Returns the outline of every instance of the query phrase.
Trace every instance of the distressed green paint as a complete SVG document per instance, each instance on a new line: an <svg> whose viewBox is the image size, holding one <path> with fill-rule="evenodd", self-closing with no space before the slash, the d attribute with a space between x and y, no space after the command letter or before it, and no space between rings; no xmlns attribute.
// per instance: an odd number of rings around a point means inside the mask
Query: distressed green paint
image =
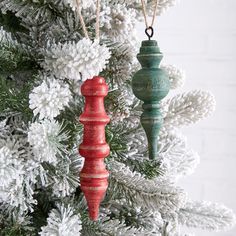
<svg viewBox="0 0 236 236"><path fill-rule="evenodd" d="M147 40L142 42L142 45L140 49L140 53L136 56L143 68L137 72L136 72L132 80L132 86L133 92L137 98L143 101L143 108L144 110L141 116L141 123L145 131L148 140L149 158L152 159L156 159L158 152L158 137L160 129L163 123L163 119L160 110L160 102L168 93L170 88L170 84L168 76L166 72L160 68L159 68L163 55L160 50L156 41L154 40Z"/></svg>

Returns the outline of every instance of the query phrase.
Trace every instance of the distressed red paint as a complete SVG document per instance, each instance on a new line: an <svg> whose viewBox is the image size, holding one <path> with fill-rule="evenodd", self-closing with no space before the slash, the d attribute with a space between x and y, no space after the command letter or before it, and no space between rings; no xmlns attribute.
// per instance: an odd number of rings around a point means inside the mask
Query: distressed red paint
<svg viewBox="0 0 236 236"><path fill-rule="evenodd" d="M84 111L80 117L80 121L84 126L83 142L79 145L79 152L85 159L84 165L80 173L81 188L85 196L88 205L89 215L91 220L97 220L99 213L99 208L100 204L104 197L108 186L108 178L109 174L105 166L104 162L104 158L109 155L110 149L106 142L105 135L105 126L110 120L105 111L104 104L104 98L108 93L108 86L105 81L102 77L95 76L91 79L86 80L83 84L81 88L82 95L85 97L85 106Z"/></svg>

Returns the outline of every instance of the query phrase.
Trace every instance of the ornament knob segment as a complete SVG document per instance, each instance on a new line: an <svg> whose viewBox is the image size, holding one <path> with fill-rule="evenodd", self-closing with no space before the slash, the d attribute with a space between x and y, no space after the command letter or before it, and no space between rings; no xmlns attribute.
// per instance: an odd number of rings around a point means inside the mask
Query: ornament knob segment
<svg viewBox="0 0 236 236"><path fill-rule="evenodd" d="M85 98L85 104L84 111L81 115L79 119L84 126L83 142L79 145L79 152L85 159L84 165L80 173L80 177L81 189L85 196L87 202L89 213L90 219L96 221L98 218L99 212L99 208L100 204L104 197L108 186L108 178L109 174L105 166L104 162L104 158L108 156L110 152L110 148L106 142L105 135L105 126L109 123L110 119L107 115L105 111L104 104L104 98L108 93L108 86L103 78L97 76L87 80L82 84L81 89L82 94Z"/></svg>
<svg viewBox="0 0 236 236"><path fill-rule="evenodd" d="M142 108L143 106L144 111L141 116L141 123L145 131L147 138L148 142L149 156L150 159L156 159L158 152L158 135L163 122L162 116L160 112L160 102L168 93L170 89L170 84L168 76L166 72L160 68L159 68L163 55L160 50L156 41L154 40L147 40L142 42L142 47L141 45L140 51L137 57L139 61L142 66L142 69L135 73L132 80L132 87L134 95L142 101L144 102Z"/></svg>

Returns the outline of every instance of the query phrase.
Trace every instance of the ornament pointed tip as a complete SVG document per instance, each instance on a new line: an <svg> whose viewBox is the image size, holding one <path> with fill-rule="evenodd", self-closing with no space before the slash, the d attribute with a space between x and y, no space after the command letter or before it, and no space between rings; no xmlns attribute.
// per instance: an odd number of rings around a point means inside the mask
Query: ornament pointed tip
<svg viewBox="0 0 236 236"><path fill-rule="evenodd" d="M94 206L89 206L89 216L90 220L95 221L97 221L99 217L99 204L98 206L92 205Z"/></svg>

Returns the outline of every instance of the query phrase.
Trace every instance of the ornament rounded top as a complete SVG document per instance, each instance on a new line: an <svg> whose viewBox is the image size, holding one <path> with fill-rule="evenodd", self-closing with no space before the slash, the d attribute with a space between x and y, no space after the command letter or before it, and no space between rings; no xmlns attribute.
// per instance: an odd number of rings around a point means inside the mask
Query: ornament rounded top
<svg viewBox="0 0 236 236"><path fill-rule="evenodd" d="M165 97L168 93L170 89L170 84L169 80L168 75L163 69L159 68L163 55L160 51L156 40L146 40L142 42L139 54L138 53L137 58L142 66L142 69L135 73L132 81L132 85L133 91L136 97L145 102L150 102L159 101Z"/></svg>
<svg viewBox="0 0 236 236"><path fill-rule="evenodd" d="M84 82L81 87L81 91L83 96L106 96L108 93L108 85L106 83L104 78L103 77L95 76L91 79L89 79Z"/></svg>

